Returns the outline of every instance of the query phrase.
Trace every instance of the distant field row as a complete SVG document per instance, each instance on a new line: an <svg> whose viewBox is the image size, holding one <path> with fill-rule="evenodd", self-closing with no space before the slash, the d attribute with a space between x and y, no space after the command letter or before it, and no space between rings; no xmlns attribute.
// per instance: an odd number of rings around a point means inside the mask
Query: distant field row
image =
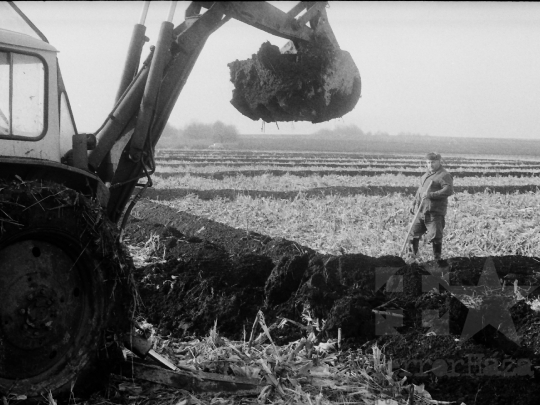
<svg viewBox="0 0 540 405"><path fill-rule="evenodd" d="M240 196L233 200L220 199L202 200L193 195L171 201L157 201L173 208L220 222L248 232L252 231L273 237L281 237L293 240L323 253L337 254L344 253L361 253L372 256L395 255L399 253L411 216L408 212L412 199L395 193L390 196L326 196L309 198L301 195L293 200ZM459 193L451 200L447 217L443 253L447 257L516 255L539 256L540 236L540 218L537 214L539 207L540 193L512 195L494 194L475 194ZM420 254L426 259L430 257L430 246L421 243ZM132 213L137 218L137 206Z"/></svg>
<svg viewBox="0 0 540 405"><path fill-rule="evenodd" d="M350 158L337 158L321 156L304 157L274 156L258 156L242 157L215 155L209 155L195 156L191 155L187 156L156 157L156 161L165 163L184 162L226 162L243 163L261 162L290 163L308 163L319 162L345 164L349 163L358 164L380 164L380 165L396 163L415 164L423 164L424 159L420 157L404 159L400 158L368 159L362 158L358 159ZM499 160L495 161L478 159L461 159L443 158L445 164L455 165L472 164L482 165L523 166L540 166L540 162L534 161L512 160Z"/></svg>
<svg viewBox="0 0 540 405"><path fill-rule="evenodd" d="M314 188L335 187L371 187L375 186L410 187L417 189L421 177L401 174L380 174L372 176L346 176L333 174L329 175L315 175L307 177L301 177L288 173L278 176L266 174L255 176L229 176L222 179L205 178L190 173L182 175L178 174L174 176L162 176L158 173L154 177L154 188L159 189L184 188L188 189L209 190L231 189L244 190L289 191L300 191ZM540 186L540 176L524 177L506 176L508 177L460 177L455 179L455 185L468 187L491 186Z"/></svg>
<svg viewBox="0 0 540 405"><path fill-rule="evenodd" d="M395 164L418 165L423 165L425 160L420 157L404 159L400 158L396 159L388 157L384 159L369 159L337 158L321 156L304 157L274 156L257 156L243 157L212 155L196 156L158 157L155 161L165 164L204 163L243 163L247 164L260 163L268 163L277 164L281 163L300 164L315 164L319 163L330 164L340 164L380 165ZM475 165L479 166L526 167L540 167L540 161L506 160L496 160L496 161L477 159L461 159L443 158L444 165L449 166Z"/></svg>
<svg viewBox="0 0 540 405"><path fill-rule="evenodd" d="M276 169L270 166L257 166L257 170L247 169L228 170L227 166L185 167L180 167L176 168L164 166L156 168L156 174L163 178L182 176L189 174L193 176L205 178L218 179L235 176L253 177L265 175L278 176L291 175L303 177L336 175L343 176L376 176L388 174L393 175L397 175L414 176L418 177L422 175L423 170L402 170L390 169L386 170L376 169L365 169L361 170L353 169L346 170L342 169L327 169L323 167L315 167L309 170L301 168L291 168L286 170L280 169ZM519 177L534 177L540 175L540 170L474 170L452 171L453 178L476 177L506 177L510 176Z"/></svg>
<svg viewBox="0 0 540 405"><path fill-rule="evenodd" d="M358 161L342 162L319 160L313 160L309 161L305 160L292 161L284 159L246 159L238 160L216 159L187 159L183 160L173 159L168 160L164 159L156 160L159 166L172 167L205 167L209 166L240 167L252 168L256 165L258 166L262 164L272 167L318 167L347 168L351 167L356 168L386 168L412 170L410 169L426 170L423 162L416 161L406 162L391 161L382 163L376 162L364 162ZM455 164L451 163L443 166L450 170L483 169L493 170L498 169L508 170L511 169L529 170L540 169L540 164L534 165L522 164L518 165L512 164L491 164L465 163Z"/></svg>
<svg viewBox="0 0 540 405"><path fill-rule="evenodd" d="M261 159L330 159L348 161L352 160L367 161L398 161L400 160L405 162L422 161L424 154L420 152L418 155L388 154L336 153L329 152L327 153L322 152L318 153L308 152L284 152L248 151L228 151L192 150L161 150L156 152L156 159L192 159L197 158L220 159L246 159L250 158ZM495 164L506 163L512 163L540 164L540 159L533 157L518 158L511 156L499 156L495 157L485 156L447 156L443 154L443 159L449 163L468 162L491 163Z"/></svg>
<svg viewBox="0 0 540 405"><path fill-rule="evenodd" d="M161 188L159 189L151 188L146 191L144 196L151 199L163 201L172 201L191 196L196 196L202 200L224 199L228 200L232 200L242 197L281 199L288 200L294 200L300 197L309 198L327 196L337 196L346 197L359 195L372 196L391 196L395 194L406 196L412 199L416 191L416 187L393 186L361 186L357 187L335 186L313 188L304 190L276 191L251 189L211 189L207 190L195 188ZM536 193L540 191L540 187L531 185L515 186L512 185L508 186L455 186L455 193L480 194L492 194L496 193L503 194L511 194Z"/></svg>

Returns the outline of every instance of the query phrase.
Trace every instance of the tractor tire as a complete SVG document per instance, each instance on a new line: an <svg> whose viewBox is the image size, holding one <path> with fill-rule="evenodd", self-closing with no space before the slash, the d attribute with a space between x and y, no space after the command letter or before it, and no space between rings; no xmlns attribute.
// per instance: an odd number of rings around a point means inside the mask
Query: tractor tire
<svg viewBox="0 0 540 405"><path fill-rule="evenodd" d="M129 256L118 241L116 226L107 219L102 208L96 201L60 184L18 180L0 180L0 395L33 398L52 394L55 399L68 395L84 395L104 382L108 365L119 349L112 337L116 333L129 331L137 294L131 275L133 265Z"/></svg>

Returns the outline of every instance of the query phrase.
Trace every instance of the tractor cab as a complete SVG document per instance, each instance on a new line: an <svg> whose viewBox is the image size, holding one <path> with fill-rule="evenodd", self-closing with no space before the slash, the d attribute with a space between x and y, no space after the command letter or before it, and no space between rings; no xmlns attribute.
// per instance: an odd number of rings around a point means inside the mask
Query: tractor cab
<svg viewBox="0 0 540 405"><path fill-rule="evenodd" d="M42 159L60 163L61 158L71 147L71 136L75 134L76 130L67 95L62 82L57 60L57 50L49 44L44 35L12 3L0 2L0 157L29 158Z"/></svg>

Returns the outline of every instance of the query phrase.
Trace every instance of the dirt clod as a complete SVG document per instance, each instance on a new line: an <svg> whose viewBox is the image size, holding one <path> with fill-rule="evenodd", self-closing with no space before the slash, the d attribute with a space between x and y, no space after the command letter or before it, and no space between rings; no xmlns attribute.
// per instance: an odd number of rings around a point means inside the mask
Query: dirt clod
<svg viewBox="0 0 540 405"><path fill-rule="evenodd" d="M258 52L250 59L242 61L237 60L229 64L231 79L235 87L231 104L244 115L254 120L262 119L266 122L285 121L308 121L317 123L340 117L352 110L360 97L361 89L360 75L354 62L348 52L336 49L321 40L314 43L301 44L296 54L282 54L278 47L267 42L263 43Z"/></svg>

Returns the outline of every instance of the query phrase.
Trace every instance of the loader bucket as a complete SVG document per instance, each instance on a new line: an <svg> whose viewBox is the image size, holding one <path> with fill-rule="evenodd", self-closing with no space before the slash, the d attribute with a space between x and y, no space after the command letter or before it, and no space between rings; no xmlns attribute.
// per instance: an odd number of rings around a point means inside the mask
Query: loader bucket
<svg viewBox="0 0 540 405"><path fill-rule="evenodd" d="M353 109L361 95L361 81L359 72L350 54L322 40L304 43L297 49L292 42L287 43L281 50L268 42L263 43L258 52L250 59L241 61L237 60L228 64L234 89L231 104L244 115L254 120L261 119L266 122L285 121L306 121L318 123L341 117Z"/></svg>

